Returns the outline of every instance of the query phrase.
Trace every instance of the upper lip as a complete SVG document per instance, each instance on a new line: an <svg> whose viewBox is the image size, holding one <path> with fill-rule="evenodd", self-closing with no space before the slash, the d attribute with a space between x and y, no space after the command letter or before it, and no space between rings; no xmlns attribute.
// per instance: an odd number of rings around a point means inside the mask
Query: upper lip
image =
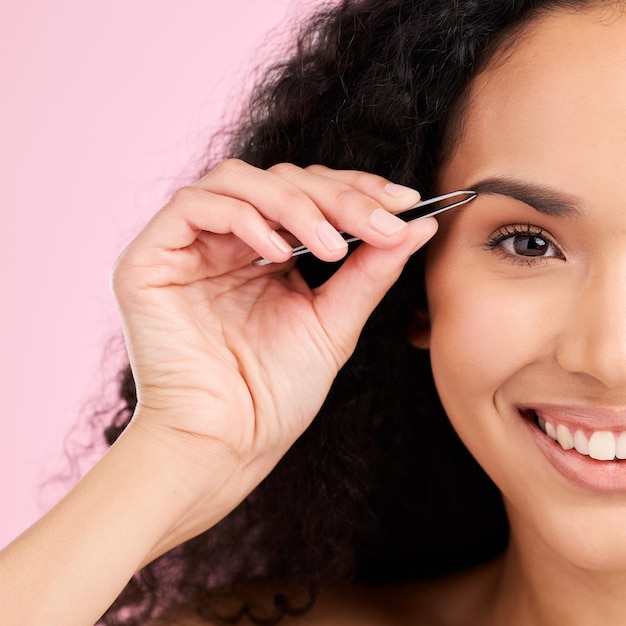
<svg viewBox="0 0 626 626"><path fill-rule="evenodd" d="M520 411L532 411L540 418L551 423L555 426L561 424L576 429L576 428L594 431L600 430L613 431L626 431L626 406L610 407L576 404L569 405L545 403L519 406Z"/></svg>

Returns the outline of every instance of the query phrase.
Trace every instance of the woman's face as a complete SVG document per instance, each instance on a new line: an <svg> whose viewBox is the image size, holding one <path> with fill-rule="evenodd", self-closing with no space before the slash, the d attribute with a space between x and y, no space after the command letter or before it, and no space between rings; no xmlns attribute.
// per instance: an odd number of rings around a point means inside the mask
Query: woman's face
<svg viewBox="0 0 626 626"><path fill-rule="evenodd" d="M440 191L475 188L482 192L475 201L441 218L441 231L430 248L426 278L431 320L430 346L435 380L450 419L469 449L503 491L516 540L537 542L543 558L553 554L592 569L622 568L626 554L626 463L612 460L626 454L626 405L626 18L610 12L556 13L529 25L518 43L502 59L473 80L465 121L454 152L440 174ZM550 438L558 428L559 444ZM542 430L539 419L549 422Z"/></svg>

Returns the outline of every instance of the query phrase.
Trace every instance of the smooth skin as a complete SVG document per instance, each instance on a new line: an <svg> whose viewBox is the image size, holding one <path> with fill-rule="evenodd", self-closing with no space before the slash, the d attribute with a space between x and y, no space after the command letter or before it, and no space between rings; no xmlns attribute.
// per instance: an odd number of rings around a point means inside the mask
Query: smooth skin
<svg viewBox="0 0 626 626"><path fill-rule="evenodd" d="M524 202L492 189L466 208L441 221L442 231L429 255L427 286L432 326L430 340L434 374L442 401L457 432L503 493L512 531L512 542L504 558L492 619L482 623L517 625L614 625L626 623L626 489L607 489L604 478L593 484L596 469L626 473L624 463L590 461L588 471L566 478L546 457L537 444L548 439L520 414L520 408L547 406L589 429L626 430L626 56L626 18L618 9L546 17L530 27L505 62L474 80L464 134L441 175L441 185L471 185L486 179L505 178L551 190L560 202ZM493 245L503 230L524 233L516 245L513 236ZM537 245L542 240L541 253L530 257L528 247Z"/></svg>

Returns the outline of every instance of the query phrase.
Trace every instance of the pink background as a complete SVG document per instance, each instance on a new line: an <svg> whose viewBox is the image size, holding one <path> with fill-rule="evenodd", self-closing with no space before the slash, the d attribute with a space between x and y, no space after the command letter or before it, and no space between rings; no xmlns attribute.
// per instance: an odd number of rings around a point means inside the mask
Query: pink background
<svg viewBox="0 0 626 626"><path fill-rule="evenodd" d="M102 359L106 342L118 332L117 314L109 288L109 272L115 258L150 215L160 207L171 192L193 174L211 131L218 127L222 111L229 109L246 86L260 45L264 59L285 36L284 22L316 4L302 0L180 0L176 2L111 0L95 3L78 0L4 2L0 8L0 238L1 301L0 306L0 486L3 505L0 517L0 548L26 528L58 497L58 487L42 489L41 482L67 468L63 461L63 442L78 420L89 414L88 403L103 393Z"/></svg>

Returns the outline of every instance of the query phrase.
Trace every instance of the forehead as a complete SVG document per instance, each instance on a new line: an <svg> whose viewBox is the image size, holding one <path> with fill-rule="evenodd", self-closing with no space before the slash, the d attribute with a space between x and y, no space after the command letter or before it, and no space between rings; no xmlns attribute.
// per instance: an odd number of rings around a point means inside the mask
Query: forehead
<svg viewBox="0 0 626 626"><path fill-rule="evenodd" d="M620 12L595 10L575 13L562 11L539 17L526 26L514 44L493 63L472 80L462 125L451 157L441 170L442 186L461 187L473 181L495 175L524 176L584 195L596 192L598 187L626 179L626 19Z"/></svg>

